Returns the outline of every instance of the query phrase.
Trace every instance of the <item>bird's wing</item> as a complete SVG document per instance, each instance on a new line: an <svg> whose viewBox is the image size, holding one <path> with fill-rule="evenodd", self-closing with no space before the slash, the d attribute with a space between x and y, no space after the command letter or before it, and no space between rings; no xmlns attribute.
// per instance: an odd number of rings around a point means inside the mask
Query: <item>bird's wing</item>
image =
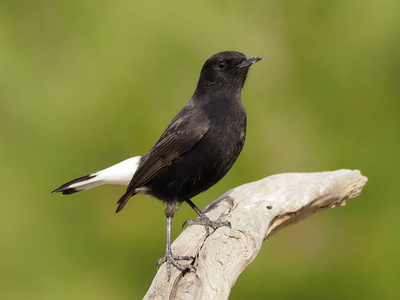
<svg viewBox="0 0 400 300"><path fill-rule="evenodd" d="M153 178L157 174L159 170L168 165L175 159L188 152L198 143L208 130L209 129L194 133L180 132L179 131L159 141L146 156L145 156L138 169L135 173L128 187L128 188L134 188L143 186Z"/></svg>
<svg viewBox="0 0 400 300"><path fill-rule="evenodd" d="M163 134L160 139L156 144L149 152L148 154L144 155L138 168L133 176L125 194L119 199L117 211L118 212L122 209L131 196L135 195L135 189L143 186L147 183L164 167L169 165L172 161L190 151L202 138L209 131L210 125L207 123L200 127L197 123L196 130L177 130L169 127ZM186 128L186 126L181 126Z"/></svg>

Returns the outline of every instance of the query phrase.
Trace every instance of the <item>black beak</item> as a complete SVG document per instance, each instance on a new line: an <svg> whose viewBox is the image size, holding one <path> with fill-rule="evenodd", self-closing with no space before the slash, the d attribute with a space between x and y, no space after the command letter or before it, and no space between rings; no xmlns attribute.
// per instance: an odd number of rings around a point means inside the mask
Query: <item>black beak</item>
<svg viewBox="0 0 400 300"><path fill-rule="evenodd" d="M257 57L252 57L248 58L242 62L239 66L242 67L248 67L257 62L263 59L264 58L260 57L256 56Z"/></svg>

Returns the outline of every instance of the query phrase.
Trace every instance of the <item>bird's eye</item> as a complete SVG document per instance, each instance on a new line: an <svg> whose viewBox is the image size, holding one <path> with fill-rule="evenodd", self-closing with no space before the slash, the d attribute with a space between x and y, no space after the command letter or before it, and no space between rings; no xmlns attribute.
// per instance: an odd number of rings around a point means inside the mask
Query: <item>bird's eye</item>
<svg viewBox="0 0 400 300"><path fill-rule="evenodd" d="M226 63L223 61L219 61L217 64L218 68L223 69L226 67Z"/></svg>

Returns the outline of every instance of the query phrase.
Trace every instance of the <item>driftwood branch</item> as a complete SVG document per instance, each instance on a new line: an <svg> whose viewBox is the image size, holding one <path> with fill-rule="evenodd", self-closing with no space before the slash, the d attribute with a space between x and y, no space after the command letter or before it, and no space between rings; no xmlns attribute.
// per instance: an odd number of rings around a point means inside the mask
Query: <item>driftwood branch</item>
<svg viewBox="0 0 400 300"><path fill-rule="evenodd" d="M314 213L337 206L345 205L346 200L358 196L367 181L366 177L362 176L358 170L339 170L330 172L310 173L290 173L275 175L241 186L229 191L206 207L204 211L211 220L217 219L222 213L227 213L226 218L231 224L233 228L223 227L219 228L206 239L206 235L204 227L196 225L187 228L175 241L172 246L173 253L180 255L186 255L197 256L194 265L197 271L184 274L173 267L171 279L168 283L165 264L160 267L144 299L227 299L234 284L241 273L254 259L258 253L263 242L270 236L287 226L295 223Z"/></svg>

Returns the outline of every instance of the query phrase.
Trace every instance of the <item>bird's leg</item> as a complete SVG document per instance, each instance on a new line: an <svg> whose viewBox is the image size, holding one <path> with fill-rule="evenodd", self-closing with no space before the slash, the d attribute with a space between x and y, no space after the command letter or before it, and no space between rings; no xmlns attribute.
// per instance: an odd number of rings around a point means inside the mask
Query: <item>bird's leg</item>
<svg viewBox="0 0 400 300"><path fill-rule="evenodd" d="M171 227L172 219L174 215L177 210L176 201L168 202L165 209L166 221L167 236L166 249L166 255L158 260L156 264L157 268L165 262L166 262L168 281L170 280L171 274L171 264L181 271L193 269L194 270L196 269L190 264L183 265L177 262L179 260L194 260L196 257L188 256L179 256L172 254L171 247Z"/></svg>
<svg viewBox="0 0 400 300"><path fill-rule="evenodd" d="M196 225L204 225L206 230L207 238L210 234L209 228L211 228L215 231L218 228L224 226L231 228L231 225L229 221L221 221L222 218L226 216L226 214L225 213L221 214L219 218L215 221L211 221L190 199L186 199L188 200L185 200L193 209L199 216L200 217L194 220L189 220L185 221L182 227L182 230L187 223L189 225L187 226Z"/></svg>

